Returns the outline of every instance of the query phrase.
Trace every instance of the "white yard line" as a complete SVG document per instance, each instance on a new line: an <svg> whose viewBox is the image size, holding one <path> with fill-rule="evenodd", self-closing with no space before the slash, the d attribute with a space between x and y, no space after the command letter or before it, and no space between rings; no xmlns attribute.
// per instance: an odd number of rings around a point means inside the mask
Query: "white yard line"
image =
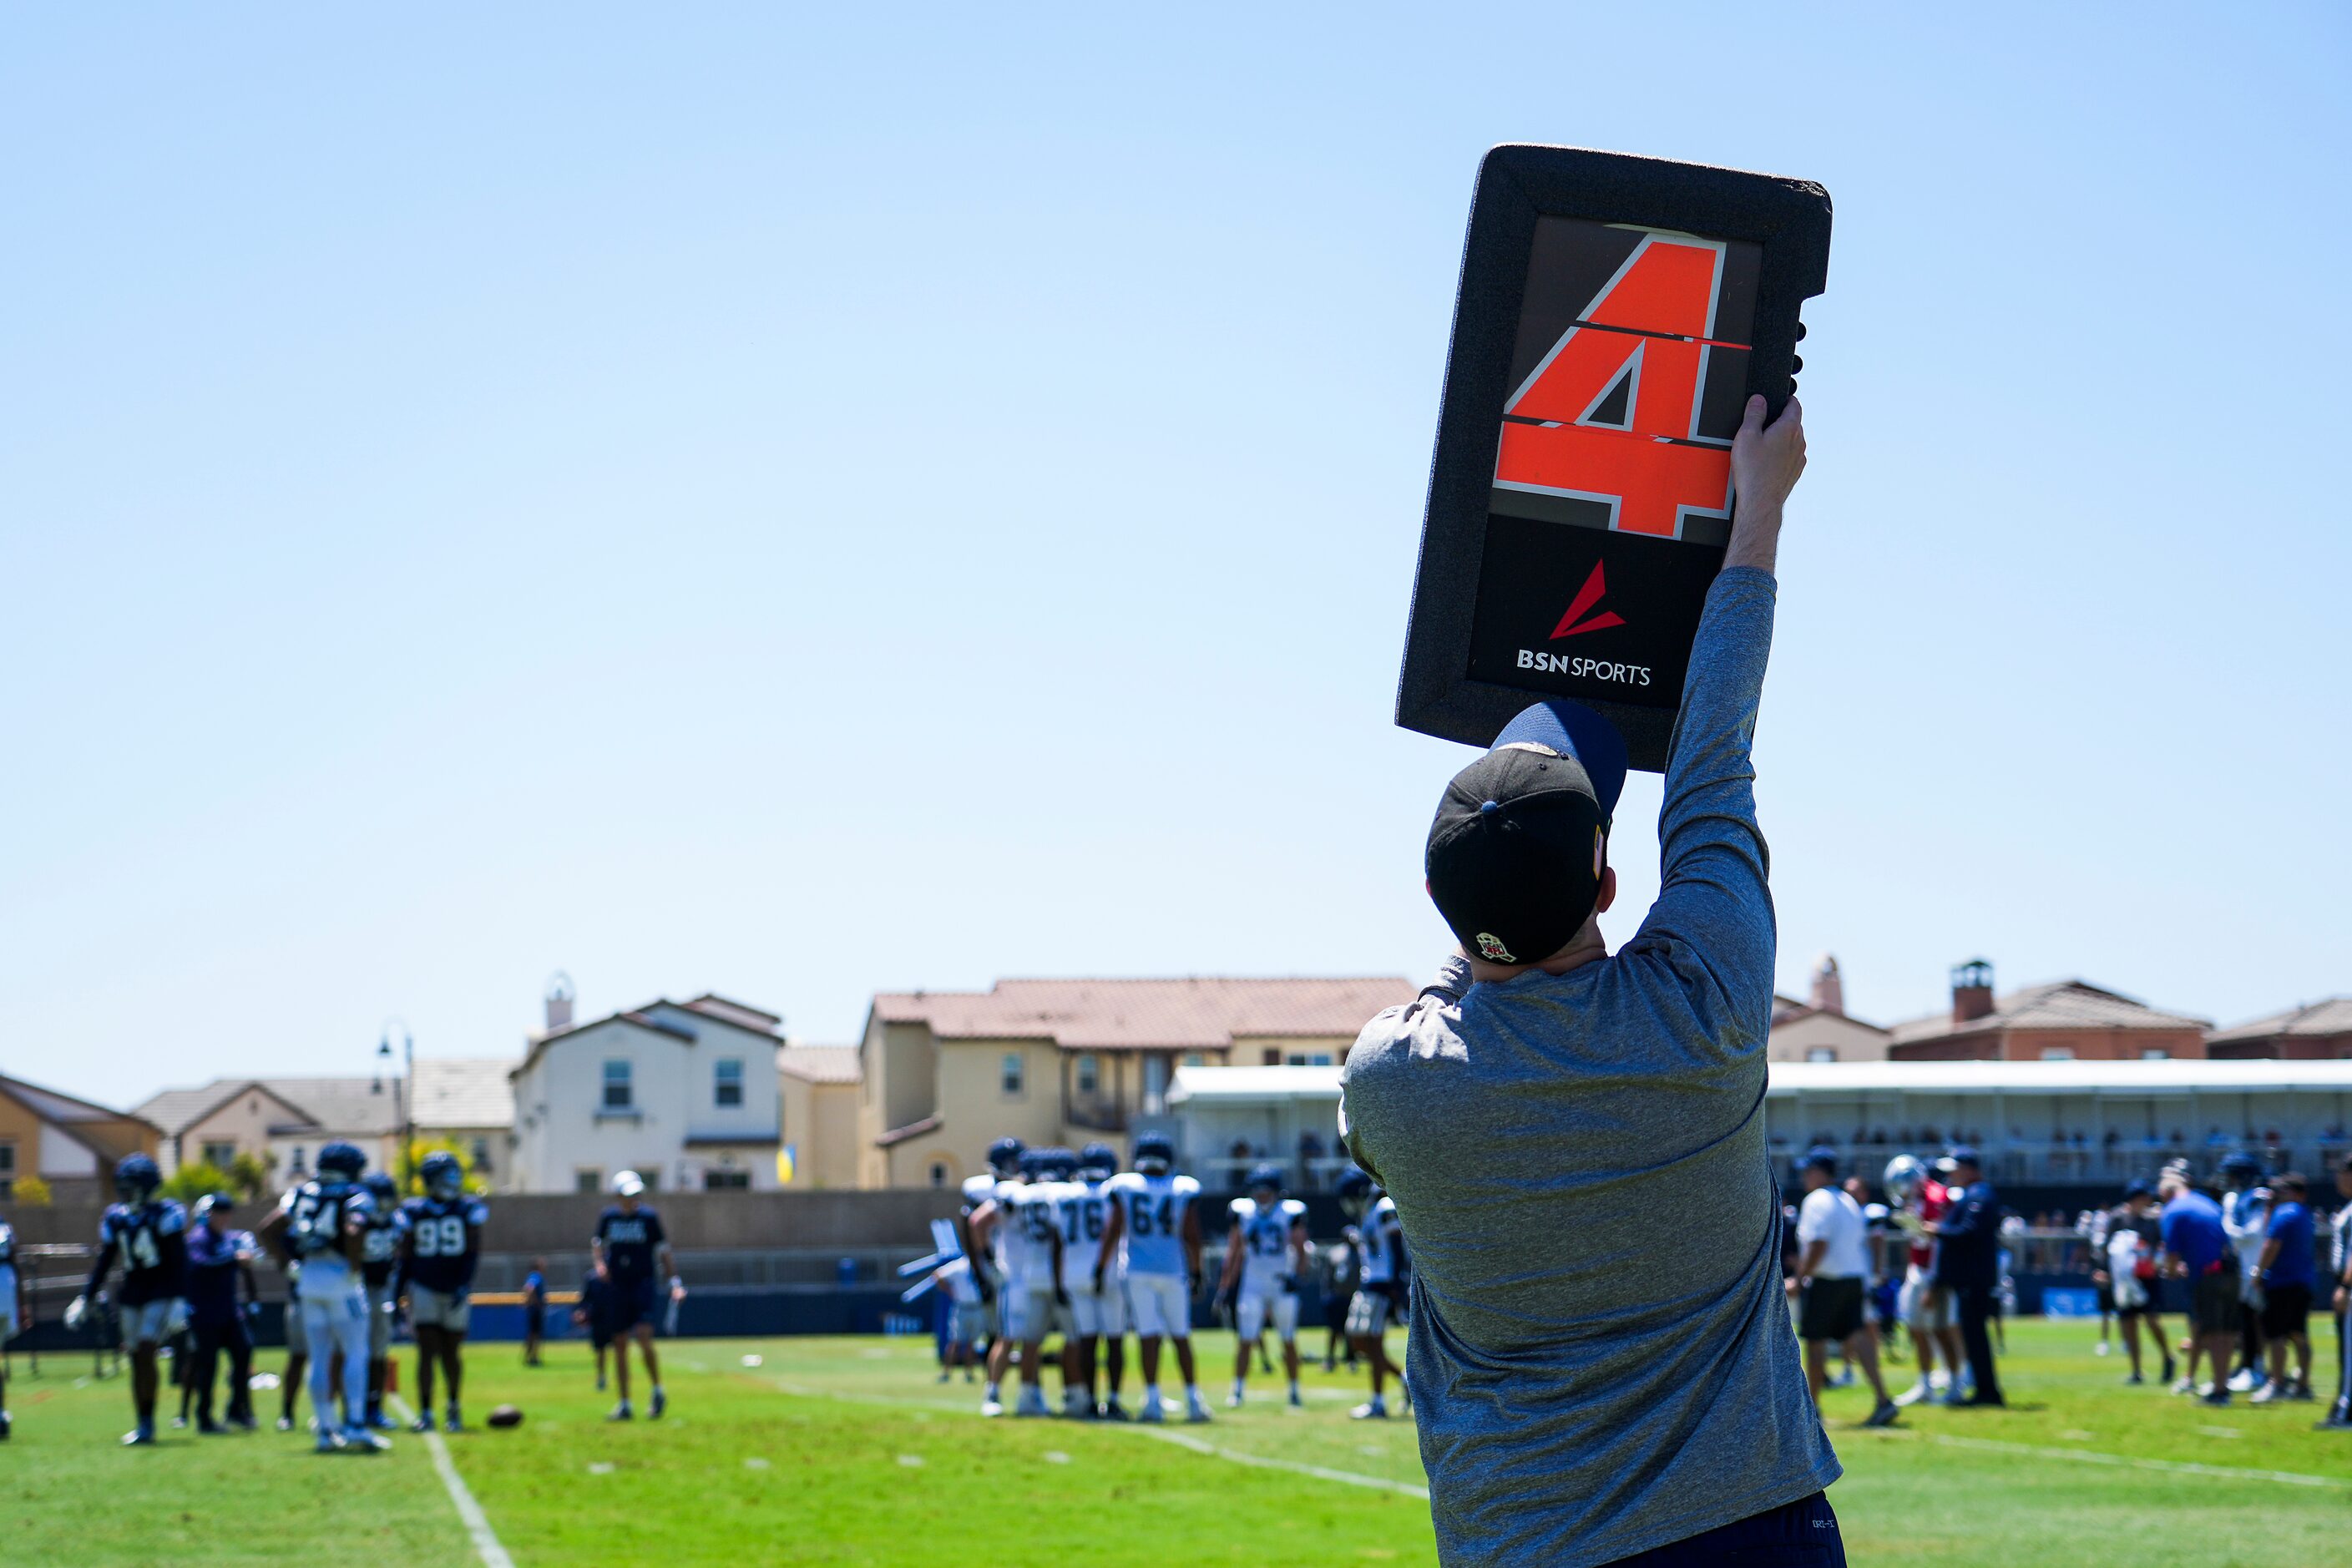
<svg viewBox="0 0 2352 1568"><path fill-rule="evenodd" d="M436 1430L422 1435L432 1461L485 1568L516 1568L512 1559L498 1538L484 1512L457 1473L442 1436ZM414 1421L415 1415L403 1398L395 1394L386 1401L404 1423Z"/></svg>
<svg viewBox="0 0 2352 1568"><path fill-rule="evenodd" d="M1392 1492L1426 1502L1430 1494L1424 1487L1290 1460L1255 1455L1214 1445L1189 1431L1157 1424L1102 1422L1097 1427L1130 1431L1173 1444L1197 1454L1251 1467L1278 1469L1337 1483ZM832 1399L845 1402L911 1408L949 1410L979 1417L969 1403L825 1390L779 1380L780 1390L798 1396Z"/></svg>
<svg viewBox="0 0 2352 1568"><path fill-rule="evenodd" d="M2352 1479L2275 1470L2208 1465L2200 1463L2127 1457L2073 1448L2053 1447L1937 1433L1927 1435L1934 1443L1975 1450L2063 1459L2116 1467L2323 1488L2352 1488Z"/></svg>

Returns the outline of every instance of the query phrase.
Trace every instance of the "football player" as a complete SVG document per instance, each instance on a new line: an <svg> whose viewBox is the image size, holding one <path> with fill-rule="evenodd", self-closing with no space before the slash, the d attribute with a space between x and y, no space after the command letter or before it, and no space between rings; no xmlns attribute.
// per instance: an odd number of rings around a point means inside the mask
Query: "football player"
<svg viewBox="0 0 2352 1568"><path fill-rule="evenodd" d="M1270 1321L1283 1345L1290 1405L1302 1406L1297 1331L1299 1284L1310 1276L1305 1204L1299 1200L1283 1198L1281 1168L1270 1163L1257 1165L1249 1177L1250 1195L1232 1202L1233 1219L1219 1289L1220 1296L1234 1304L1237 1342L1236 1362L1229 1406L1242 1405L1253 1348Z"/></svg>
<svg viewBox="0 0 2352 1568"><path fill-rule="evenodd" d="M613 1285L607 1278L592 1266L582 1281L578 1302L572 1312L572 1324L588 1331L594 1356L597 1393L607 1390L607 1360L614 1335L612 1324Z"/></svg>
<svg viewBox="0 0 2352 1568"><path fill-rule="evenodd" d="M1371 1398L1349 1413L1356 1419L1387 1418L1384 1388L1386 1377L1395 1376L1402 1388L1402 1371L1385 1354L1386 1325L1406 1299L1407 1263L1400 1221L1392 1200L1381 1192L1367 1173L1352 1169L1342 1176L1337 1189L1342 1212L1358 1224L1361 1261L1360 1281L1350 1303L1347 1328L1350 1341L1370 1366Z"/></svg>
<svg viewBox="0 0 2352 1568"><path fill-rule="evenodd" d="M482 1231L488 1217L487 1205L466 1194L464 1170L456 1156L445 1151L427 1154L419 1172L425 1192L403 1205L404 1237L397 1291L416 1339L419 1411L414 1428L420 1433L431 1430L436 1366L442 1368L446 1386L446 1430L461 1431L462 1346L469 1326L469 1291L478 1266Z"/></svg>
<svg viewBox="0 0 2352 1568"><path fill-rule="evenodd" d="M260 1240L278 1254L299 1262L302 1273L300 1300L318 1452L388 1450L389 1442L364 1424L370 1313L362 1274L371 1201L362 1181L367 1161L357 1146L339 1140L320 1149L313 1177L288 1193L262 1226ZM339 1423L333 1409L340 1383L342 1417Z"/></svg>
<svg viewBox="0 0 2352 1568"><path fill-rule="evenodd" d="M13 1229L5 1220L0 1220L0 1348L30 1322L24 1294L24 1286L16 1264L16 1246ZM11 1436L11 1421L5 1405L5 1356L0 1356L0 1441Z"/></svg>
<svg viewBox="0 0 2352 1568"><path fill-rule="evenodd" d="M997 1139L987 1151L990 1173L965 1179L962 1188L964 1203L957 1222L958 1239L966 1258L972 1261L973 1281L984 1304L992 1310L986 1363L987 1384L983 1398L983 1415L1001 1415L1000 1388L1011 1351L1003 1321L1003 1289L1007 1230L994 1223L1001 1210L992 1205L1000 1186L1019 1181L1021 1160L1026 1149L1021 1140L1008 1136Z"/></svg>
<svg viewBox="0 0 2352 1568"><path fill-rule="evenodd" d="M283 1322L288 1352L285 1369L280 1380L281 1411L275 1426L280 1433L293 1430L299 1392L305 1386L309 1352L307 1331L301 1309L299 1287L300 1262L281 1249L278 1250L288 1289Z"/></svg>
<svg viewBox="0 0 2352 1568"><path fill-rule="evenodd" d="M178 1202L155 1196L163 1177L153 1159L143 1153L132 1153L119 1161L114 1174L117 1199L101 1216L96 1258L83 1292L67 1307L66 1328L79 1330L112 1267L119 1259L125 1276L115 1301L120 1314L122 1342L131 1350L136 1426L121 1439L127 1447L154 1444L159 1348L186 1322L186 1215Z"/></svg>
<svg viewBox="0 0 2352 1568"><path fill-rule="evenodd" d="M1021 1391L1014 1414L1027 1418L1049 1414L1042 1388L1043 1344L1055 1326L1056 1309L1066 1298L1061 1283L1062 1244L1058 1207L1062 1184L1055 1181L1056 1151L1033 1148L1023 1155L1022 1181L1001 1184L990 1229L1004 1233L1006 1279L1002 1292L1004 1337L1018 1349Z"/></svg>
<svg viewBox="0 0 2352 1568"><path fill-rule="evenodd" d="M648 1416L658 1419L666 1410L666 1398L653 1342L657 1277L667 1279L669 1300L682 1301L685 1292L658 1214L641 1202L646 1184L636 1172L624 1170L614 1178L616 1204L604 1211L592 1241L593 1266L612 1285L611 1324L614 1339L614 1364L620 1400L607 1419L632 1420L628 1349L633 1341L639 1351L651 1391Z"/></svg>
<svg viewBox="0 0 2352 1568"><path fill-rule="evenodd" d="M1908 1406L1937 1394L1955 1392L1953 1380L1964 1377L1966 1363L1951 1293L1932 1284L1937 1243L1929 1226L1940 1221L1952 1206L1952 1195L1943 1181L1913 1155L1897 1155L1886 1166L1883 1180L1895 1204L1895 1222L1909 1235L1905 1281L1898 1297L1898 1310L1916 1353L1919 1378L1916 1386L1895 1397L1897 1406ZM1935 1367L1939 1356L1948 1371L1938 1374ZM1947 1163L1939 1160L1935 1170L1942 1172Z"/></svg>
<svg viewBox="0 0 2352 1568"><path fill-rule="evenodd" d="M1191 1305L1201 1270L1202 1238L1196 1201L1201 1188L1193 1177L1173 1173L1174 1147L1163 1134L1147 1133L1136 1140L1133 1170L1115 1175L1103 1189L1111 1201L1101 1251L1096 1262L1095 1288L1099 1291L1115 1259L1126 1277L1129 1301L1140 1347L1145 1389L1139 1419L1156 1423L1165 1419L1159 1386L1160 1341L1172 1339L1185 1392L1188 1420L1200 1424L1211 1418L1198 1388L1193 1351L1190 1342Z"/></svg>
<svg viewBox="0 0 2352 1568"><path fill-rule="evenodd" d="M234 1204L226 1194L212 1194L199 1200L187 1241L190 1317L194 1343L184 1384L194 1395L198 1432L216 1436L226 1429L213 1418L215 1375L220 1355L226 1351L229 1363L229 1383L226 1412L227 1424L250 1431L254 1427L249 1384L253 1345L247 1321L248 1309L257 1298L252 1266L258 1248L251 1234L233 1227Z"/></svg>
<svg viewBox="0 0 2352 1568"><path fill-rule="evenodd" d="M394 1424L384 1413L383 1405L397 1295L395 1279L404 1238L398 1184L388 1172L369 1173L362 1183L371 1201L362 1237L362 1281L369 1310L369 1346L365 1425L374 1430L390 1430Z"/></svg>
<svg viewBox="0 0 2352 1568"><path fill-rule="evenodd" d="M1074 1183L1064 1190L1060 1205L1064 1247L1062 1280L1070 1302L1071 1331L1066 1341L1065 1378L1066 1402L1073 1415L1119 1420L1128 1418L1117 1397L1124 1372L1125 1299L1123 1281L1108 1269L1097 1274L1111 1202L1105 1190L1119 1163L1115 1151L1100 1142L1087 1143L1078 1153ZM1097 1402L1097 1371L1102 1359L1107 1359L1108 1399Z"/></svg>

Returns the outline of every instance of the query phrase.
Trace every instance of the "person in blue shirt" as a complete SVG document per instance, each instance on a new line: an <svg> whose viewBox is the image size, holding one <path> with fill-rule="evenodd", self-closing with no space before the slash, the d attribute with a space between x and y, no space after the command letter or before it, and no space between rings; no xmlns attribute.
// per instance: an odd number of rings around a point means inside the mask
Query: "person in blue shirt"
<svg viewBox="0 0 2352 1568"><path fill-rule="evenodd" d="M541 1348L543 1336L546 1302L545 1259L536 1257L523 1282L524 1311L524 1365L536 1368L541 1364Z"/></svg>
<svg viewBox="0 0 2352 1568"><path fill-rule="evenodd" d="M79 1331L115 1262L121 1262L124 1278L116 1297L122 1341L131 1352L136 1426L121 1439L126 1447L154 1444L160 1347L184 1326L186 1316L187 1215L178 1202L155 1195L163 1179L155 1160L142 1152L125 1156L115 1167L117 1200L102 1215L95 1261L84 1290L68 1307L64 1321L68 1331Z"/></svg>
<svg viewBox="0 0 2352 1568"><path fill-rule="evenodd" d="M194 1339L192 1361L185 1377L194 1397L197 1430L204 1435L220 1435L227 1428L214 1419L214 1383L220 1356L225 1351L230 1363L226 1413L227 1425L252 1431L256 1425L251 1405L250 1376L254 1345L247 1320L257 1296L252 1265L259 1251L252 1234L233 1227L234 1204L226 1194L213 1194L199 1200L187 1238L189 1314Z"/></svg>
<svg viewBox="0 0 2352 1568"><path fill-rule="evenodd" d="M607 1418L628 1421L634 1415L630 1398L628 1345L634 1340L644 1361L651 1393L649 1416L658 1418L667 1407L653 1340L656 1279L667 1276L670 1299L682 1300L684 1292L659 1215L641 1200L646 1185L637 1173L624 1170L614 1177L615 1204L602 1214L591 1243L593 1270L612 1287L610 1320L614 1343L614 1369L620 1401Z"/></svg>
<svg viewBox="0 0 2352 1568"><path fill-rule="evenodd" d="M2269 1403L2282 1399L2310 1401L2315 1397L2310 1384L2311 1360L2308 1319L2315 1279L2315 1231L2305 1176L2289 1171L2271 1183L2276 1197L2271 1209L2257 1276L2263 1289L2263 1331L2269 1348L2270 1381L2253 1395L2253 1403ZM2290 1384L2285 1372L2290 1345L2294 1352L2298 1373Z"/></svg>
<svg viewBox="0 0 2352 1568"><path fill-rule="evenodd" d="M2210 1360L2213 1379L2204 1402L2216 1406L2227 1406L2231 1398L2227 1379L2242 1311L2236 1260L2218 1203L2192 1188L2185 1173L2168 1167L2160 1182L2162 1248L2169 1276L2189 1281L2190 1291L2190 1328L2186 1374L2175 1391L2194 1393L2200 1355Z"/></svg>
<svg viewBox="0 0 2352 1568"><path fill-rule="evenodd" d="M1977 1150L1964 1146L1952 1149L1948 1157L1952 1163L1951 1203L1943 1218L1929 1226L1937 1238L1934 1283L1948 1291L1959 1310L1961 1334L1971 1373L1972 1391L1964 1395L1957 1377L1946 1403L1953 1406L2001 1406L2006 1404L1999 1383L1990 1330L2000 1273L1999 1258L2001 1209L1993 1187L1983 1177Z"/></svg>

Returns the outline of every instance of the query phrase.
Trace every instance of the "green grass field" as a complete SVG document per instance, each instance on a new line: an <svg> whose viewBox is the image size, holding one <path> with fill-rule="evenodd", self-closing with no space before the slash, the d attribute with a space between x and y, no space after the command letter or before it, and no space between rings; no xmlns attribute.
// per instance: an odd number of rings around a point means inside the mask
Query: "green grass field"
<svg viewBox="0 0 2352 1568"><path fill-rule="evenodd" d="M1230 1337L1202 1340L1216 1423L1160 1429L979 1418L974 1390L935 1383L927 1342L893 1340L679 1341L664 1345L672 1414L660 1423L607 1424L581 1347L559 1347L539 1371L521 1369L514 1346L480 1346L472 1360L471 1416L508 1399L529 1413L522 1428L450 1438L453 1463L516 1564L938 1563L1076 1553L1104 1563L1426 1563L1434 1558L1411 1422L1349 1422L1360 1384L1311 1373L1304 1412L1266 1396L1236 1413L1223 1409ZM2211 1409L2147 1388L2123 1388L2121 1358L2095 1359L2084 1326L2030 1322L2013 1327L2004 1375L2014 1407L2005 1412L1913 1410L1893 1432L1862 1431L1863 1394L1832 1390L1827 1414L1848 1475L1832 1491L1854 1563L1987 1567L2128 1563L2133 1568L2294 1568L2341 1559L2352 1510L2352 1436L2312 1432L2313 1405ZM34 1381L19 1357L9 1390L17 1436L0 1448L0 1564L186 1564L322 1560L461 1564L481 1561L423 1441L403 1431L386 1458L315 1458L305 1439L272 1433L205 1439L173 1431L152 1451L117 1449L129 1405L121 1380L89 1381L86 1360L55 1361Z"/></svg>

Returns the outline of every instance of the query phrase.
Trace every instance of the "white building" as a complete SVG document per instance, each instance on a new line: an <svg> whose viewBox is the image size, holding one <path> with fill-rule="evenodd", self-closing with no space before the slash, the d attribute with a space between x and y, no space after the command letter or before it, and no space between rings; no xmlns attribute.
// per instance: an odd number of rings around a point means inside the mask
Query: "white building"
<svg viewBox="0 0 2352 1568"><path fill-rule="evenodd" d="M2315 1176L2332 1169L2352 1147L2352 1060L2082 1060L2065 1061L1916 1063L1899 1062L1770 1062L1765 1111L1769 1145L1777 1160L1789 1160L1816 1142L1829 1144L1869 1175L1897 1152L1931 1153L1962 1142L1979 1146L1996 1182L2114 1186L2181 1157L2208 1173L2232 1149L2254 1152L2274 1172L2294 1166ZM1309 1132L1335 1145L1340 1069L1328 1067L1184 1068L1167 1094L1187 1168L1214 1185L1230 1178L1219 1156L1233 1143L1282 1150Z"/></svg>
<svg viewBox="0 0 2352 1568"><path fill-rule="evenodd" d="M585 1023L572 1023L568 993L549 998L548 1028L531 1038L522 1065L513 1069L514 1152L499 1185L514 1192L546 1193L602 1190L619 1169L635 1169L656 1190L777 1189L781 1137L777 1059L781 1018L709 994L681 1004L662 999Z"/></svg>

